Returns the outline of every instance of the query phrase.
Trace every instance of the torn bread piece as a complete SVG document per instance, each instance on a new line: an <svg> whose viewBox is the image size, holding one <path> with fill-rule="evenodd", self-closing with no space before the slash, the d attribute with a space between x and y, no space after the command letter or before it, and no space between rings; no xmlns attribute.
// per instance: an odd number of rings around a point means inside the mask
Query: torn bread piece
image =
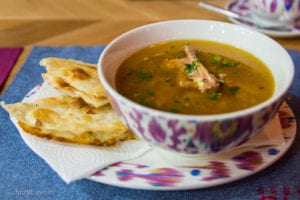
<svg viewBox="0 0 300 200"><path fill-rule="evenodd" d="M66 59L49 57L41 60L40 65L45 67L47 71L46 73L42 74L43 79L50 85L55 88L67 95L74 97L80 97L89 104L95 107L99 107L104 105L109 102L106 96L105 91L98 77L96 65L70 59Z"/></svg>
<svg viewBox="0 0 300 200"><path fill-rule="evenodd" d="M101 145L110 146L108 145L113 145L119 141L134 139L135 137L120 120L120 119L115 113L109 104L97 108L89 105L80 98L75 98L67 96L61 96L57 97L52 97L39 99L31 103L22 102L13 104L6 104L1 101L1 105L9 112L11 116L17 119L20 127L27 133L41 137L65 142L69 142L82 144Z"/></svg>

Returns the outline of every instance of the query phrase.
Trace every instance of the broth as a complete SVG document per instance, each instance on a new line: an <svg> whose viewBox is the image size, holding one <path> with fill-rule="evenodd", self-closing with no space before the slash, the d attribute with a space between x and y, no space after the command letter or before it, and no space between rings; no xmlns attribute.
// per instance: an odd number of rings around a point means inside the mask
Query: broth
<svg viewBox="0 0 300 200"><path fill-rule="evenodd" d="M272 75L268 68L257 58L251 54L235 47L215 42L198 40L174 40L160 43L148 46L138 51L125 60L118 69L116 77L116 86L118 91L127 98L140 104L159 110L170 112L186 114L217 114L231 112L245 109L258 104L266 100L271 97L274 91L274 80ZM201 91L195 85L188 74L193 67L193 63L179 65L177 61L188 56L184 50L185 46L193 50L194 54L199 62L215 77L218 82L217 87ZM208 80L202 79L203 83Z"/></svg>

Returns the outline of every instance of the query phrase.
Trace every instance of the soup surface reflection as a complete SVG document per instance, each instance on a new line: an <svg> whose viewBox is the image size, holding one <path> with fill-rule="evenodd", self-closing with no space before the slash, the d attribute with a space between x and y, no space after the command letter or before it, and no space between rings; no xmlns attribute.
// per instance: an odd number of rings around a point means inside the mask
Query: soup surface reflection
<svg viewBox="0 0 300 200"><path fill-rule="evenodd" d="M268 68L257 58L251 54L235 47L210 41L192 40L175 40L151 45L136 52L123 62L118 70L116 77L116 85L117 89L121 94L129 99L145 106L164 111L185 114L215 114L226 113L241 110L258 104L266 100L271 97L274 91L274 80L272 75Z"/></svg>

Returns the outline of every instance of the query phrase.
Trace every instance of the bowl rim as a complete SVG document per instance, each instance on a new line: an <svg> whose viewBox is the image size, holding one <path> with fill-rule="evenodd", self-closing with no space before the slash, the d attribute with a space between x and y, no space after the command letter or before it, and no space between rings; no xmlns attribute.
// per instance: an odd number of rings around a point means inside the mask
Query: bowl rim
<svg viewBox="0 0 300 200"><path fill-rule="evenodd" d="M270 37L254 30L238 25L226 22L213 20L191 19L180 19L176 20L168 20L156 22L139 26L128 31L118 36L109 43L102 52L99 57L97 65L97 69L100 80L103 85L105 90L108 90L108 93L116 97L126 104L128 104L132 107L144 113L150 113L154 116L165 117L171 119L178 119L176 120L184 119L204 121L208 122L213 121L219 120L230 119L239 117L248 116L273 104L278 101L283 101L283 98L287 93L291 85L295 75L295 67L292 59L285 48L276 41ZM142 29L146 29L152 26L156 26L161 24L176 23L188 23L186 22L204 23L208 23L211 25L231 26L233 28L238 28L242 31L246 31L252 34L255 34L269 41L276 44L279 49L285 53L291 68L290 78L287 83L285 89L281 92L274 96L274 94L268 99L263 102L245 109L240 110L231 112L216 114L184 114L167 112L144 106L129 99L120 94L106 79L102 69L102 62L107 53L110 49L113 46L119 41L123 39L126 36L134 32L138 31Z"/></svg>

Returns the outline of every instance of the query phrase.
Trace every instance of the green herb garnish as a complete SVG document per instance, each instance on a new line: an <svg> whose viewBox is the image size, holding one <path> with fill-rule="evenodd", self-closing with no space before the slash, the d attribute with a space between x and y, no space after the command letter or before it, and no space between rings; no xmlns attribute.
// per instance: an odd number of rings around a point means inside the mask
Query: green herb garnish
<svg viewBox="0 0 300 200"><path fill-rule="evenodd" d="M214 63L219 63L221 61L222 57L219 55L213 55L211 58L211 62Z"/></svg>
<svg viewBox="0 0 300 200"><path fill-rule="evenodd" d="M227 60L221 56L219 55L213 55L211 58L211 63L219 64L218 65L219 68L226 67L234 67L239 65L241 63L237 62L234 62Z"/></svg>
<svg viewBox="0 0 300 200"><path fill-rule="evenodd" d="M185 64L185 71L187 74L191 74L192 72L196 71L199 65L199 61L197 60L196 60L191 63Z"/></svg>
<svg viewBox="0 0 300 200"><path fill-rule="evenodd" d="M241 63L237 62L232 62L227 60L223 60L220 64L221 67L235 67L239 65Z"/></svg>
<svg viewBox="0 0 300 200"><path fill-rule="evenodd" d="M140 100L144 100L145 99L145 95L142 93L136 93L135 96Z"/></svg>
<svg viewBox="0 0 300 200"><path fill-rule="evenodd" d="M235 95L238 90L239 92L240 88L239 86L233 86L228 88L230 93L230 94Z"/></svg>
<svg viewBox="0 0 300 200"><path fill-rule="evenodd" d="M150 96L153 96L153 91L150 89L146 89L145 93Z"/></svg>
<svg viewBox="0 0 300 200"><path fill-rule="evenodd" d="M130 69L127 71L127 75L130 76L133 74L134 74L135 70L131 69Z"/></svg>
<svg viewBox="0 0 300 200"><path fill-rule="evenodd" d="M217 78L217 82L221 84L224 84L225 82L223 79Z"/></svg>
<svg viewBox="0 0 300 200"><path fill-rule="evenodd" d="M151 107L149 106L153 106L153 102L146 100L145 99L142 103L143 105Z"/></svg>
<svg viewBox="0 0 300 200"><path fill-rule="evenodd" d="M214 100L218 100L220 97L221 99L222 93L218 92L214 92L208 95L208 97L209 99Z"/></svg>
<svg viewBox="0 0 300 200"><path fill-rule="evenodd" d="M174 113L178 113L179 112L178 109L174 108L172 108L168 111Z"/></svg>
<svg viewBox="0 0 300 200"><path fill-rule="evenodd" d="M137 70L136 73L137 77L141 80L151 80L152 78L152 74L148 72L144 72L143 70Z"/></svg>
<svg viewBox="0 0 300 200"><path fill-rule="evenodd" d="M146 90L135 94L134 96L137 98L140 103L146 106L152 106L153 104L153 102L151 100L151 96L153 96L153 91L150 89L146 89ZM150 101L149 99L150 96Z"/></svg>

